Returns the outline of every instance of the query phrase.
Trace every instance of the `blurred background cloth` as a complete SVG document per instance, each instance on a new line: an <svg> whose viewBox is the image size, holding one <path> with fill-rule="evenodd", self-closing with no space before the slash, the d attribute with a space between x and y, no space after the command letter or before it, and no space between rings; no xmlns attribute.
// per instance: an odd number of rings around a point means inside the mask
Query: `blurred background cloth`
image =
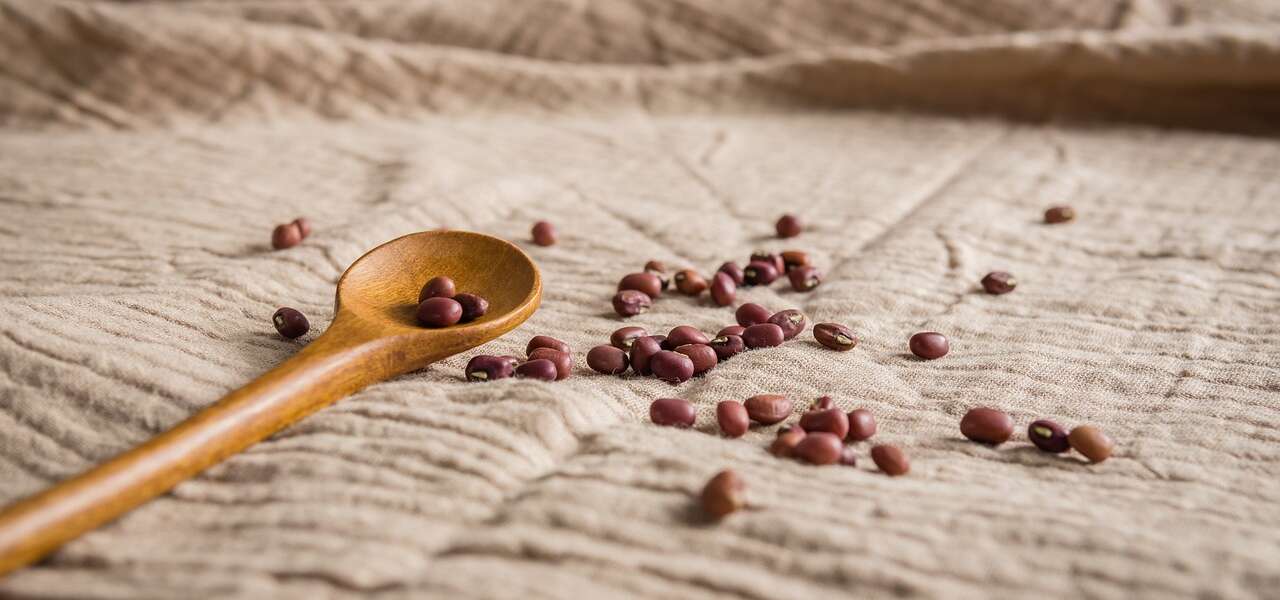
<svg viewBox="0 0 1280 600"><path fill-rule="evenodd" d="M552 334L573 344L581 368L569 381L464 384L460 369L472 352L359 393L0 583L0 596L17 598L328 597L1022 597L1029 593L1104 598L1269 598L1280 585L1280 150L1280 3L1239 0L870 1L324 1L84 2L0 0L0 502L13 501L104 460L188 416L296 351L269 324L276 306L293 305L311 316L314 337L330 319L335 279L362 252L397 235L441 226L479 230L524 243L546 276L545 304L525 326L476 352L519 354L530 335ZM829 278L813 293L744 288L738 300L805 310L812 322L845 321L863 338L857 350L836 355L802 337L778 349L747 353L676 389L651 379L594 376L581 356L623 323L608 308L615 280L652 258L709 272L756 249L806 249ZM767 456L768 429L731 442L711 435L715 402L769 392L871 408L881 420L878 440L902 445L914 459L910 477L889 480L869 466L812 468ZM960 439L959 416L979 404L1007 409L1021 426L1038 417L1099 425L1118 441L1117 456L1099 467L1041 454L1019 440L993 450ZM727 466L744 473L754 509L713 527L701 521L691 499L710 475ZM717 331L733 314L687 298L661 298L652 312L628 321L659 333L681 323ZM648 402L674 394L698 405L702 433L648 425ZM925 328L949 334L953 354L927 364L904 356L907 335ZM267 243L274 224L307 215L316 230L300 247L273 253ZM1021 285L1009 296L983 296L975 282L993 269L1012 270ZM790 210L811 225L795 240L772 239L772 222ZM548 249L525 242L535 219L554 221L563 241ZM1081 216L1071 225L1041 225L1044 207L1070 203Z"/></svg>

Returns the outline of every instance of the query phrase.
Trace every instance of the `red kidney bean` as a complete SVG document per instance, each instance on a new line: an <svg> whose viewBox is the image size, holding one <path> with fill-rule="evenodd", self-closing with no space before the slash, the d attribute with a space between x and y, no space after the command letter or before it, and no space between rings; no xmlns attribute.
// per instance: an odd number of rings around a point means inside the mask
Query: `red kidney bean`
<svg viewBox="0 0 1280 600"><path fill-rule="evenodd" d="M752 349L766 347L772 347L781 345L784 340L784 334L782 328L775 324L771 323L764 323L747 327L741 337L747 347Z"/></svg>
<svg viewBox="0 0 1280 600"><path fill-rule="evenodd" d="M301 238L304 239L309 236L312 231L312 225L310 220L304 217L298 217L291 223L298 228Z"/></svg>
<svg viewBox="0 0 1280 600"><path fill-rule="evenodd" d="M624 290L616 293L612 300L612 304L615 311L619 316L628 317L637 315L648 311L651 306L652 302L650 297L642 292L634 290Z"/></svg>
<svg viewBox="0 0 1280 600"><path fill-rule="evenodd" d="M484 298L478 295L470 293L462 293L454 295L453 299L459 303L462 308L462 313L461 322L470 322L482 316L487 313L489 306L489 302Z"/></svg>
<svg viewBox="0 0 1280 600"><path fill-rule="evenodd" d="M458 323L462 315L462 307L458 302L450 298L434 297L425 300L419 304L416 313L418 322L427 327L436 328L449 326Z"/></svg>
<svg viewBox="0 0 1280 600"><path fill-rule="evenodd" d="M718 336L712 340L708 344L716 354L720 361L726 360L745 350L745 344L740 336L734 335L725 335L723 336Z"/></svg>
<svg viewBox="0 0 1280 600"><path fill-rule="evenodd" d="M648 336L648 332L644 328L633 326L618 328L610 335L610 342L613 346L625 351L629 349L636 338Z"/></svg>
<svg viewBox="0 0 1280 600"><path fill-rule="evenodd" d="M802 224L797 216L790 214L786 214L779 218L775 225L776 233L779 238L789 238L797 236L802 232Z"/></svg>
<svg viewBox="0 0 1280 600"><path fill-rule="evenodd" d="M725 470L712 477L705 486L700 496L700 500L703 510L714 519L721 519L745 506L745 484L739 475L731 470Z"/></svg>
<svg viewBox="0 0 1280 600"><path fill-rule="evenodd" d="M804 330L807 323L805 316L798 310L792 309L788 309L776 313L769 318L768 322L779 326L783 332L783 340L791 340Z"/></svg>
<svg viewBox="0 0 1280 600"><path fill-rule="evenodd" d="M744 277L742 269L735 262L729 261L722 264L719 268L717 272L724 273L730 277L736 286L744 285Z"/></svg>
<svg viewBox="0 0 1280 600"><path fill-rule="evenodd" d="M649 367L655 377L668 383L674 385L684 382L691 378L694 373L694 363L688 356L672 351L663 350L654 355L650 360Z"/></svg>
<svg viewBox="0 0 1280 600"><path fill-rule="evenodd" d="M489 381L511 377L514 373L515 362L513 358L489 355L478 355L469 360L464 370L465 376L468 381Z"/></svg>
<svg viewBox="0 0 1280 600"><path fill-rule="evenodd" d="M718 403L716 409L717 421L722 435L731 438L739 438L749 430L749 416L742 403L732 400L726 400Z"/></svg>
<svg viewBox="0 0 1280 600"><path fill-rule="evenodd" d="M696 410L688 401L677 398L661 398L654 401L650 407L650 416L653 423L662 426L671 426L681 428L688 428L694 426L696 419Z"/></svg>
<svg viewBox="0 0 1280 600"><path fill-rule="evenodd" d="M1013 291L1017 285L1017 280L1010 273L1001 271L997 271L989 273L983 277L980 283L985 291L989 294L998 295L1006 294Z"/></svg>
<svg viewBox="0 0 1280 600"><path fill-rule="evenodd" d="M873 446L870 453L872 460L881 471L890 476L898 476L907 474L910 469L909 459L902 450L895 446L886 444Z"/></svg>
<svg viewBox="0 0 1280 600"><path fill-rule="evenodd" d="M788 458L792 456L795 448L806 436L806 432L802 429L796 427L780 431L769 449L770 453L780 458Z"/></svg>
<svg viewBox="0 0 1280 600"><path fill-rule="evenodd" d="M285 338L294 339L306 334L309 330L309 322L301 312L289 307L283 307L274 312L272 319L273 325L279 334Z"/></svg>
<svg viewBox="0 0 1280 600"><path fill-rule="evenodd" d="M731 325L723 328L715 335L718 337L729 335L735 335L740 336L745 331L745 327L738 325Z"/></svg>
<svg viewBox="0 0 1280 600"><path fill-rule="evenodd" d="M651 358L662 350L659 342L652 337L646 337L636 338L633 343L630 350L630 361L633 371L640 375L645 376L651 375L650 364Z"/></svg>
<svg viewBox="0 0 1280 600"><path fill-rule="evenodd" d="M822 465L833 464L839 460L843 449L841 439L834 434L823 431L817 432L807 432L803 439L801 439L792 452L793 458L815 465Z"/></svg>
<svg viewBox="0 0 1280 600"><path fill-rule="evenodd" d="M1072 221L1076 217L1076 213L1072 207L1068 206L1055 206L1046 210L1044 214L1044 219L1047 224L1057 224Z"/></svg>
<svg viewBox="0 0 1280 600"><path fill-rule="evenodd" d="M797 266L788 273L788 277L793 290L799 292L807 292L816 288L822 281L822 273L812 266Z"/></svg>
<svg viewBox="0 0 1280 600"><path fill-rule="evenodd" d="M980 407L969 410L960 421L960 430L965 437L973 441L995 445L1001 444L1009 439L1013 432L1014 424L1009 414L990 408Z"/></svg>
<svg viewBox="0 0 1280 600"><path fill-rule="evenodd" d="M599 373L617 375L626 371L629 363L626 352L612 345L599 345L589 351L586 358L588 366Z"/></svg>
<svg viewBox="0 0 1280 600"><path fill-rule="evenodd" d="M660 278L652 273L643 272L641 273L632 273L623 277L618 284L617 291L634 290L644 293L652 299L658 298L661 294L662 290L662 286Z"/></svg>
<svg viewBox="0 0 1280 600"><path fill-rule="evenodd" d="M782 260L784 267L783 272L790 273L794 268L804 266L809 266L810 264L807 253L797 250L788 250L780 253L779 255Z"/></svg>
<svg viewBox="0 0 1280 600"><path fill-rule="evenodd" d="M872 413L868 409L859 408L848 413L849 429L847 440L852 441L864 441L874 436L877 431L877 423Z"/></svg>
<svg viewBox="0 0 1280 600"><path fill-rule="evenodd" d="M912 353L923 359L931 360L943 357L949 352L949 341L943 334L935 332L919 332L910 337L909 343L909 347Z"/></svg>
<svg viewBox="0 0 1280 600"><path fill-rule="evenodd" d="M835 404L833 400L830 396L822 396L815 399L809 406L807 410L810 411L817 411L835 408Z"/></svg>
<svg viewBox="0 0 1280 600"><path fill-rule="evenodd" d="M1099 429L1090 425L1081 425L1072 429L1068 436L1068 440L1071 447L1081 454L1092 463L1099 463L1105 461L1113 454L1114 443L1108 436Z"/></svg>
<svg viewBox="0 0 1280 600"><path fill-rule="evenodd" d="M709 340L707 336L701 331L695 327L687 325L683 325L672 328L667 335L666 343L672 346L673 348L687 344L706 344Z"/></svg>
<svg viewBox="0 0 1280 600"><path fill-rule="evenodd" d="M857 462L857 456L855 448L851 446L844 446L841 452L839 463L846 466L856 466Z"/></svg>
<svg viewBox="0 0 1280 600"><path fill-rule="evenodd" d="M693 375L700 375L714 367L718 362L718 355L709 345L703 344L685 344L676 348L675 352L685 355L692 361L693 367Z"/></svg>
<svg viewBox="0 0 1280 600"><path fill-rule="evenodd" d="M849 424L847 415L837 408L830 408L823 410L816 410L807 412L800 417L800 426L808 432L822 431L832 433L842 441L847 435L849 430Z"/></svg>
<svg viewBox="0 0 1280 600"><path fill-rule="evenodd" d="M303 236L300 229L295 222L276 226L272 233L271 243L273 248L277 250L285 249L293 247L301 243Z"/></svg>
<svg viewBox="0 0 1280 600"><path fill-rule="evenodd" d="M555 381L558 375L558 371L556 365L552 361L545 359L534 359L523 363L515 368L515 373L518 378L530 378L545 381Z"/></svg>
<svg viewBox="0 0 1280 600"><path fill-rule="evenodd" d="M556 350L549 348L538 348L529 354L529 359L533 360L540 359L550 360L556 366L557 374L556 380L562 380L568 378L572 372L572 354Z"/></svg>
<svg viewBox="0 0 1280 600"><path fill-rule="evenodd" d="M456 288L452 279L444 276L440 276L432 278L426 282L420 292L418 303L433 297L453 298L456 294Z"/></svg>
<svg viewBox="0 0 1280 600"><path fill-rule="evenodd" d="M780 277L785 271L785 263L781 256L777 254L771 253L761 250L756 250L750 257L748 263L753 262L763 262L771 264L774 266L776 274Z"/></svg>
<svg viewBox="0 0 1280 600"><path fill-rule="evenodd" d="M664 263L654 260L649 260L644 266L644 271L653 274L659 278L661 290L667 290L670 282L668 277L666 275L666 267Z"/></svg>
<svg viewBox="0 0 1280 600"><path fill-rule="evenodd" d="M718 306L728 306L734 302L736 295L736 285L728 274L717 272L714 276L710 287L712 300Z"/></svg>
<svg viewBox="0 0 1280 600"><path fill-rule="evenodd" d="M1067 431L1058 424L1051 420L1043 419L1032 422L1028 427L1027 434L1031 442L1042 451L1052 453L1062 453L1070 448Z"/></svg>
<svg viewBox="0 0 1280 600"><path fill-rule="evenodd" d="M813 333L816 340L823 346L836 351L845 351L850 350L856 346L858 341L856 335L846 326L834 323L821 323L814 326Z"/></svg>
<svg viewBox="0 0 1280 600"><path fill-rule="evenodd" d="M762 394L746 399L744 405L751 419L763 425L771 425L783 421L792 413L793 402L787 396L772 394Z"/></svg>
<svg viewBox="0 0 1280 600"><path fill-rule="evenodd" d="M529 341L526 348L526 356L529 356L535 349L542 348L548 348L567 353L572 353L570 346L566 343L553 337L544 335L538 335L532 337Z"/></svg>
<svg viewBox="0 0 1280 600"><path fill-rule="evenodd" d="M756 303L746 303L739 306L735 312L735 318L738 324L744 328L755 324L766 323L773 313L768 309Z"/></svg>
<svg viewBox="0 0 1280 600"><path fill-rule="evenodd" d="M673 349L667 347L666 342L667 336L660 334L646 336L652 339L656 342L660 344L661 349Z"/></svg>
<svg viewBox="0 0 1280 600"><path fill-rule="evenodd" d="M557 241L557 235L555 227L551 223L544 221L538 221L532 226L531 233L534 243L540 246L549 246L554 245Z"/></svg>
<svg viewBox="0 0 1280 600"><path fill-rule="evenodd" d="M744 281L746 285L768 285L777 279L778 275L777 269L773 264L760 261L751 261L744 270Z"/></svg>
<svg viewBox="0 0 1280 600"><path fill-rule="evenodd" d="M681 293L692 296L697 296L707 289L708 285L704 278L695 271L691 269L686 269L676 273L674 280L677 288Z"/></svg>

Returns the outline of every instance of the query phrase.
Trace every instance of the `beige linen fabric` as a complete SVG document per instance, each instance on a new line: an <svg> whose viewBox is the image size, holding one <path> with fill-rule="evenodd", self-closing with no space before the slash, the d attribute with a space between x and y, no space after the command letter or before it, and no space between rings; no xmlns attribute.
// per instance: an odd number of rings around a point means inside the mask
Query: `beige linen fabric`
<svg viewBox="0 0 1280 600"><path fill-rule="evenodd" d="M1178 2L1160 0L711 2L703 0L308 2L266 0L132 3L1 0L0 17L0 503L35 492L154 435L289 356L328 323L336 278L363 251L400 234L442 226L477 230L524 243L546 277L544 304L525 326L476 352L519 354L530 335L557 335L575 347L579 371L567 382L463 383L464 355L358 393L0 583L4 598L716 598L914 597L1277 598L1280 581L1280 79L1280 4L1258 0ZM708 271L759 248L808 250L829 279L809 295L756 287L738 298L853 326L863 341L853 352L829 353L804 336L777 349L743 354L684 386L590 374L581 357L622 323L607 306L616 279L652 258ZM869 407L880 419L878 440L901 444L914 460L911 476L890 480L870 466L811 468L766 455L769 428L732 441L712 435L714 403L765 392L834 397L842 408ZM1119 442L1116 457L1098 467L1035 452L1020 431L1032 418L1099 424ZM715 526L702 521L691 499L709 475L731 466L747 478L752 509ZM665 295L635 323L659 332L686 322L711 332L732 321L732 309ZM978 404L1009 410L1020 427L1015 441L994 450L959 438L958 418ZM699 406L699 432L648 425L648 402L675 394ZM926 363L904 355L907 335L925 328L951 335L952 355ZM315 221L315 234L294 250L269 251L270 227L301 214ZM268 319L280 304L306 311L314 331L298 343L279 339ZM1017 273L1019 290L1002 298L982 295L974 283L992 268ZM802 215L810 228L796 240L774 240L771 222L785 210ZM547 249L527 244L528 227L539 218L558 224L562 242ZM1040 224L1043 208L1072 203L1081 218L1063 227Z"/></svg>

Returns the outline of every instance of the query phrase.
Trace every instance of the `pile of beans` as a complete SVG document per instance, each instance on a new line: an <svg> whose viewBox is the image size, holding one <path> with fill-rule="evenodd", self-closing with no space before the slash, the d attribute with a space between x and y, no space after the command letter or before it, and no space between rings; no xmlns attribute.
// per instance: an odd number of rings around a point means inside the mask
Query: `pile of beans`
<svg viewBox="0 0 1280 600"><path fill-rule="evenodd" d="M431 279L421 288L416 315L418 322L424 326L432 328L445 327L459 323L469 322L483 316L488 311L489 303L484 297L470 293L457 293L453 280L443 275Z"/></svg>
<svg viewBox="0 0 1280 600"><path fill-rule="evenodd" d="M278 250L290 248L295 246L302 242L312 232L312 227L308 218L300 217L289 223L279 225L274 228L271 238L271 244L274 249Z"/></svg>
<svg viewBox="0 0 1280 600"><path fill-rule="evenodd" d="M574 365L570 346L564 342L550 336L541 335L532 337L526 347L526 361L513 356L478 355L469 360L464 372L467 381L489 381L511 377L526 378L547 381L558 381L570 377Z"/></svg>
<svg viewBox="0 0 1280 600"><path fill-rule="evenodd" d="M1092 463L1101 463L1111 456L1114 445L1111 439L1097 427L1086 425L1076 426L1069 433L1055 421L1041 418L1028 425L1027 438L1039 449L1048 453L1059 454L1073 448ZM987 407L978 407L968 411L960 421L960 429L963 436L973 441L994 446L1006 442L1012 437L1015 425L1013 420L1007 413Z"/></svg>

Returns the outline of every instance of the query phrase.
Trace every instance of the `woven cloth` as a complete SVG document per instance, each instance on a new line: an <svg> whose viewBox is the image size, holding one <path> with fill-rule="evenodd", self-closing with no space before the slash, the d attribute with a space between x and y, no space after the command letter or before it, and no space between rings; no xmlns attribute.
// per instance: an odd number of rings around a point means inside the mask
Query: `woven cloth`
<svg viewBox="0 0 1280 600"><path fill-rule="evenodd" d="M440 227L476 230L523 243L545 276L544 304L521 328L472 352L369 388L330 407L0 582L0 597L11 598L1016 598L1276 598L1280 587L1280 18L1280 5L1262 0L823 0L780 4L766 0L562 0L97 2L0 0L0 504L38 491L159 433L288 357L329 323L336 278L368 248L405 233ZM608 309L616 280L652 259L708 272L757 250L805 249L828 278L811 294L756 286L737 298L850 325L862 342L847 354L821 349L808 331L780 348L745 353L676 388L650 378L593 375L582 356L624 323ZM908 451L913 471L900 479L879 474L860 445L858 467L810 467L767 455L772 427L729 441L714 434L714 404L762 393L834 397L839 407L872 409L883 440ZM461 368L473 353L516 354L538 333L571 343L579 366L568 381L464 383ZM1117 441L1116 456L1099 466L1034 450L1021 429L1038 417L1099 426ZM732 309L665 294L648 314L625 321L659 333L684 323L712 332L733 321ZM750 508L714 525L701 518L693 498L712 473L732 466L747 480ZM1012 442L993 449L960 438L958 419L975 405L1007 410L1020 428ZM650 425L648 403L671 395L694 402L700 423L692 432ZM923 329L947 333L952 354L928 363L906 355L906 337ZM269 316L284 304L310 315L313 331L297 342L279 338ZM271 227L307 215L316 230L300 247L270 251ZM994 269L1014 272L1020 287L1006 296L983 295L975 282ZM776 240L772 221L789 210L808 223L800 238ZM527 241L531 223L555 222L562 240L544 249ZM1076 222L1044 226L1044 208L1072 204Z"/></svg>

